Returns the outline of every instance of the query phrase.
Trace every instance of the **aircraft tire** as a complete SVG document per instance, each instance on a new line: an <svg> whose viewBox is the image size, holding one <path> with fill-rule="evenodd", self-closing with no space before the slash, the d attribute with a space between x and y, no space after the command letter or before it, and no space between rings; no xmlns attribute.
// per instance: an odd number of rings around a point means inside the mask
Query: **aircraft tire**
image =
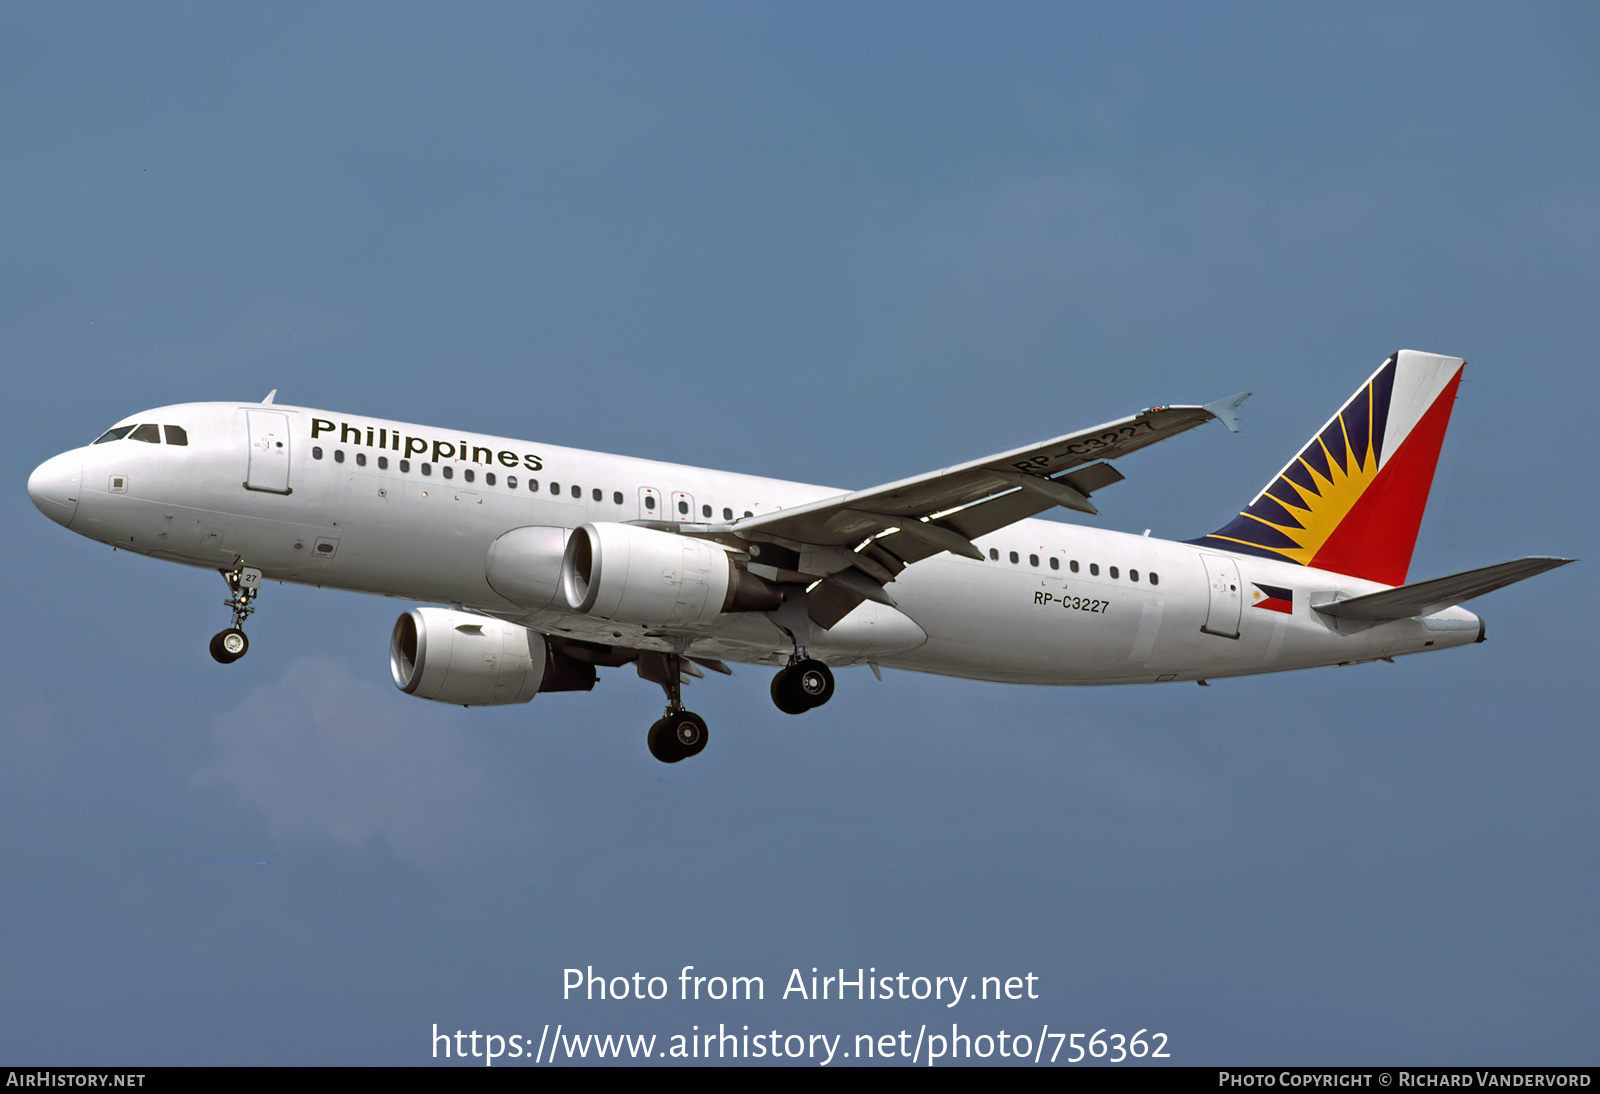
<svg viewBox="0 0 1600 1094"><path fill-rule="evenodd" d="M797 678L791 668L785 668L776 673L771 684L771 697L778 709L786 714L798 715L812 708L804 693L799 690Z"/></svg>
<svg viewBox="0 0 1600 1094"><path fill-rule="evenodd" d="M244 656L248 652L249 642L243 631L236 628L228 628L215 635L210 641L210 652L213 659L222 664L229 664Z"/></svg>
<svg viewBox="0 0 1600 1094"><path fill-rule="evenodd" d="M668 717L672 727L671 732L676 746L680 753L680 758L687 758L698 754L705 748L708 738L708 727L703 718L691 711L680 711Z"/></svg>
<svg viewBox="0 0 1600 1094"><path fill-rule="evenodd" d="M798 663L789 670L795 678L795 688L803 696L808 705L806 709L813 709L827 703L834 694L835 686L834 676L828 666L816 659L808 659Z"/></svg>
<svg viewBox="0 0 1600 1094"><path fill-rule="evenodd" d="M685 754L678 746L668 717L663 717L652 725L647 736L647 744L652 756L662 763L675 763L685 758Z"/></svg>

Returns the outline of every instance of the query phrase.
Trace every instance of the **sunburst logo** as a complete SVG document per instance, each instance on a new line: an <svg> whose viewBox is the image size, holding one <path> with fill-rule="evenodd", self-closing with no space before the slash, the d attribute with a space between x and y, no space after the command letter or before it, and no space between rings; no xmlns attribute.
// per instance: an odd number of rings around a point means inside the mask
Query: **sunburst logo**
<svg viewBox="0 0 1600 1094"><path fill-rule="evenodd" d="M1378 475L1394 365L1392 358L1297 455L1261 494L1227 526L1201 540L1217 540L1250 548L1256 553L1308 566Z"/></svg>
<svg viewBox="0 0 1600 1094"><path fill-rule="evenodd" d="M1287 548L1269 548L1291 560L1307 566L1378 474L1378 460L1370 445L1358 458L1352 458L1342 413L1329 427L1339 429L1345 461L1339 460L1320 435L1297 457L1291 471L1282 474L1262 498L1240 515L1279 533L1295 545ZM1269 497L1279 505L1260 505ZM1291 520L1283 523L1279 507Z"/></svg>

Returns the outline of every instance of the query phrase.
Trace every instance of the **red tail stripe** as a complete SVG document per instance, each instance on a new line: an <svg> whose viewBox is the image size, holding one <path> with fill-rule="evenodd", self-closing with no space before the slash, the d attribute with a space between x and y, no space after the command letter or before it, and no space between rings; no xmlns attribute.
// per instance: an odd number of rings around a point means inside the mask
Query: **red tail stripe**
<svg viewBox="0 0 1600 1094"><path fill-rule="evenodd" d="M1391 585L1404 584L1462 373L1458 371L1310 562L1312 566Z"/></svg>

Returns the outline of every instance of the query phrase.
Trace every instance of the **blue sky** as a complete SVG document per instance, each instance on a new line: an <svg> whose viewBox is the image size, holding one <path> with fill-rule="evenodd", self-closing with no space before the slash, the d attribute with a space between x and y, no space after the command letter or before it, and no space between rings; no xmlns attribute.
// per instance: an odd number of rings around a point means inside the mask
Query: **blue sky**
<svg viewBox="0 0 1600 1094"><path fill-rule="evenodd" d="M12 416L0 439L9 613L0 671L0 1058L13 1063L424 1063L431 1026L526 1034L551 1025L668 1035L722 1022L855 1035L952 1018L920 1004L816 1006L770 999L793 967L1040 976L1041 999L960 1014L963 1028L1161 1029L1178 1063L1594 1063L1600 901L1589 561L1483 599L1489 643L1394 664L1149 689L1026 689L852 669L829 707L797 720L774 711L755 668L689 690L714 739L697 761L664 769L642 747L660 692L622 669L589 695L543 695L525 708L461 711L408 699L387 680L392 600L271 586L253 622L251 656L224 669L205 650L225 617L215 576L108 551L49 524L26 500L27 471L144 406L279 393L282 401L849 487L886 481L1141 409L1255 390L1238 437L1210 427L1122 462L1128 480L1100 497L1102 526L1181 539L1222 525L1389 352L1402 347L1466 356L1469 365L1412 569L1415 580L1532 553L1593 557L1591 405L1600 247L1598 16L1588 5L475 5L12 5L0 9L0 361ZM766 978L770 1001L751 1005L562 1003L563 967L673 976L682 966Z"/></svg>

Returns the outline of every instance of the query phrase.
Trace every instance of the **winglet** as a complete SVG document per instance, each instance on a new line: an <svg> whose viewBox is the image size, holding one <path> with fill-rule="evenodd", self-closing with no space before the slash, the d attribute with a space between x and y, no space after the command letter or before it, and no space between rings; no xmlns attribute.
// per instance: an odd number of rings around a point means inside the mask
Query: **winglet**
<svg viewBox="0 0 1600 1094"><path fill-rule="evenodd" d="M1212 403L1203 404L1203 409L1211 413L1216 419L1220 420L1230 432L1240 432L1235 413L1240 405L1251 396L1252 392L1243 392Z"/></svg>
<svg viewBox="0 0 1600 1094"><path fill-rule="evenodd" d="M277 393L277 389L272 389L262 401L262 405L269 405L273 404L275 397Z"/></svg>

